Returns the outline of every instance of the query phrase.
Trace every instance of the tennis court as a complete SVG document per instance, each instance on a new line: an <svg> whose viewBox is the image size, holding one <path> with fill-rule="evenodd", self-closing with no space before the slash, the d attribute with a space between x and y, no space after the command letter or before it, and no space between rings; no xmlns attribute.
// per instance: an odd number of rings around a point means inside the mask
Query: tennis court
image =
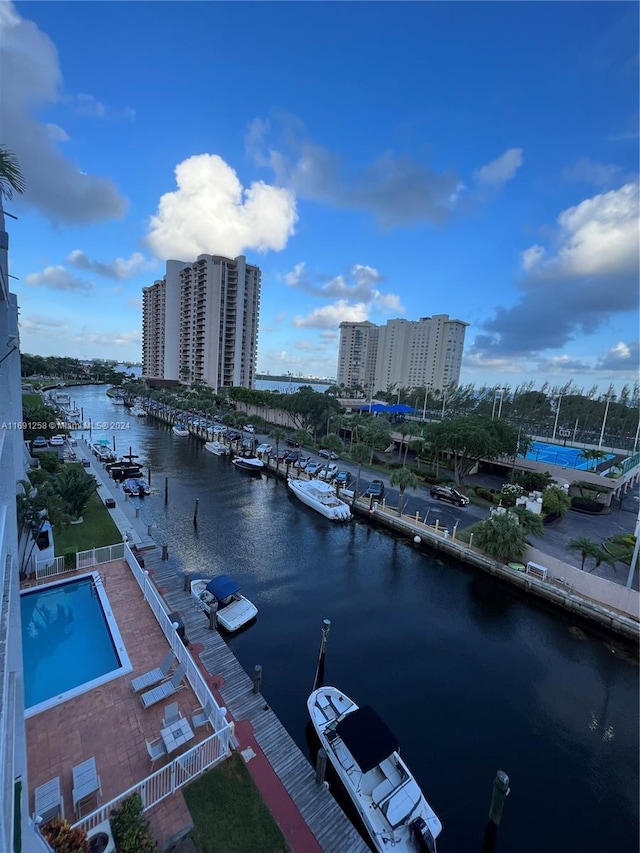
<svg viewBox="0 0 640 853"><path fill-rule="evenodd" d="M595 463L594 460L586 459L582 457L582 449L569 446L565 447L553 444L549 444L534 440L532 449L526 454L525 458L535 461L581 470L592 470L595 464L599 465L604 461L608 461L614 458L614 454L607 454L600 459Z"/></svg>

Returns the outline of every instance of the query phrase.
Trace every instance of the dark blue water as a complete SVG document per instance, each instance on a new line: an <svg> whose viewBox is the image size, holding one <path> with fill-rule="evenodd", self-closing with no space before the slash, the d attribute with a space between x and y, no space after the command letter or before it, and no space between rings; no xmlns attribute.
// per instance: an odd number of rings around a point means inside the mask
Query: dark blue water
<svg viewBox="0 0 640 853"><path fill-rule="evenodd" d="M339 686L360 704L372 703L399 738L405 758L444 824L439 853L480 853L494 775L500 768L509 774L512 788L500 828L498 850L518 853L607 851L638 853L638 667L624 649L578 628L568 619L528 601L520 593L457 562L434 557L359 523L336 526L296 502L280 481L239 472L225 459L208 454L197 439L181 439L156 422L131 418L132 429L116 434L123 451L129 444L151 465L154 494L143 501L142 518L153 525L156 541L168 544L172 566L203 574L227 572L239 580L245 593L259 608L258 622L229 643L247 672L262 664L264 695L301 748L307 752L305 699L312 688L323 617L331 619L325 681ZM96 420L128 419L125 411L110 404L102 388L77 389L78 404ZM164 477L169 477L169 505L164 508ZM199 501L198 530L192 522L196 497Z"/></svg>

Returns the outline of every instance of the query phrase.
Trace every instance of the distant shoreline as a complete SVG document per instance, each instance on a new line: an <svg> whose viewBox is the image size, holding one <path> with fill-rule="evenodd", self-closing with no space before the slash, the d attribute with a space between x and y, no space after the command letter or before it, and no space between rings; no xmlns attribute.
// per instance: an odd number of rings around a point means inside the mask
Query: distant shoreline
<svg viewBox="0 0 640 853"><path fill-rule="evenodd" d="M283 382L287 383L290 382L300 384L318 384L330 386L336 383L334 381L324 378L297 377L293 375L282 375L260 374L256 374L256 379L263 381Z"/></svg>

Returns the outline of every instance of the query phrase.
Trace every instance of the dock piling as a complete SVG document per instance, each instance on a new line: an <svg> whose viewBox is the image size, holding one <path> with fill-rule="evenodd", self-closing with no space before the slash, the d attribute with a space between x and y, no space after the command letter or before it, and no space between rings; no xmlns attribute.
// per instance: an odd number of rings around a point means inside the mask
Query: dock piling
<svg viewBox="0 0 640 853"><path fill-rule="evenodd" d="M316 777L315 775L316 784L321 785L324 783L327 761L327 753L325 749L321 747L318 751L316 762Z"/></svg>
<svg viewBox="0 0 640 853"><path fill-rule="evenodd" d="M162 546L162 558L160 558L164 561L168 560L168 545L164 544Z"/></svg>
<svg viewBox="0 0 640 853"><path fill-rule="evenodd" d="M331 625L331 621L328 619L324 619L322 625L321 641L317 667L313 687L313 691L323 684L326 652L328 637Z"/></svg>
<svg viewBox="0 0 640 853"><path fill-rule="evenodd" d="M254 695L260 693L261 687L262 669L262 665L255 665L253 675L253 687L252 691Z"/></svg>
<svg viewBox="0 0 640 853"><path fill-rule="evenodd" d="M166 505L168 504L168 492L169 494L168 485L168 477L165 477L164 499L165 506Z"/></svg>
<svg viewBox="0 0 640 853"><path fill-rule="evenodd" d="M495 853L498 831L504 807L505 800L510 791L508 775L503 771L498 771L494 780L488 821L485 830L484 845L483 843L482 853Z"/></svg>
<svg viewBox="0 0 640 853"><path fill-rule="evenodd" d="M193 522L194 527L197 527L197 520L199 504L199 500L200 499L196 498L194 511Z"/></svg>
<svg viewBox="0 0 640 853"><path fill-rule="evenodd" d="M209 630L214 631L217 627L217 611L215 607L210 608L208 616L209 620Z"/></svg>

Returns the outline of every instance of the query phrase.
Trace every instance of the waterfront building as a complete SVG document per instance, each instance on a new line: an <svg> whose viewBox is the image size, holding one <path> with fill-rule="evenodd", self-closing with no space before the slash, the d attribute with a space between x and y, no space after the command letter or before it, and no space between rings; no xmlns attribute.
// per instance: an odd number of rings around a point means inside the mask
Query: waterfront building
<svg viewBox="0 0 640 853"><path fill-rule="evenodd" d="M259 267L247 264L244 255L234 259L203 254L192 263L173 260L167 261L165 277L143 290L143 378L186 382L202 382L215 390L227 386L254 387L256 373L260 299L261 273Z"/></svg>
<svg viewBox="0 0 640 853"><path fill-rule="evenodd" d="M0 796L2 804L0 811L0 850L14 850L14 825L16 838L26 837L29 832L28 817L26 739L25 735L22 648L20 629L19 562L19 542L16 505L18 482L25 477L25 455L21 429L16 428L22 421L22 403L17 296L9 291L8 262L8 237L0 198L0 422L8 426L0 431Z"/></svg>
<svg viewBox="0 0 640 853"><path fill-rule="evenodd" d="M337 380L337 384L351 388L359 386L371 394L395 388L427 388L435 392L457 384L459 380L467 323L449 318L448 314L438 314L415 321L400 319L389 320L384 326L377 326L367 321L361 323L341 322Z"/></svg>

